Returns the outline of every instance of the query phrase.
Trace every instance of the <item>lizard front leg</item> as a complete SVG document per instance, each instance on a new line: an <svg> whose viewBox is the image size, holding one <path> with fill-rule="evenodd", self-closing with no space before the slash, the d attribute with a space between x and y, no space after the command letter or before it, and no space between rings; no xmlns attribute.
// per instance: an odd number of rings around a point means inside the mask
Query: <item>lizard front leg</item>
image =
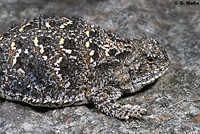
<svg viewBox="0 0 200 134"><path fill-rule="evenodd" d="M94 103L95 107L96 107L102 112L103 112L112 117L115 117L121 119L126 119L126 120L130 118L130 117L139 118L137 119L142 119L142 114L146 114L146 110L145 109L141 109L140 106L136 105L133 106L129 104L125 105L122 105L116 102L117 99L123 94L121 90L117 88L111 86L107 86L102 89L96 88L91 89L91 91L89 95L88 93L88 97L91 97L91 101Z"/></svg>

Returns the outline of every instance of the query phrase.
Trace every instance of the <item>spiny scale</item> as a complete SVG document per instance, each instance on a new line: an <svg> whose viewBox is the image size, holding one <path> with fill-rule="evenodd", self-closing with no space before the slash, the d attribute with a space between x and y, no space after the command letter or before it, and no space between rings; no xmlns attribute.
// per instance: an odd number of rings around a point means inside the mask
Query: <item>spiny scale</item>
<svg viewBox="0 0 200 134"><path fill-rule="evenodd" d="M156 41L150 38L134 39L123 39L110 32L107 32L100 27L81 20L75 17L71 18L64 17L44 18L40 15L39 18L24 22L19 26L12 27L7 33L0 35L0 96L7 99L25 102L32 105L50 107L60 107L72 105L78 105L92 103L101 111L108 115L122 119L127 119L131 117L141 118L146 111L138 106L124 105L119 104L115 101L125 92L134 92L139 90L146 85L152 83L166 71L169 65L169 59L166 53Z"/></svg>

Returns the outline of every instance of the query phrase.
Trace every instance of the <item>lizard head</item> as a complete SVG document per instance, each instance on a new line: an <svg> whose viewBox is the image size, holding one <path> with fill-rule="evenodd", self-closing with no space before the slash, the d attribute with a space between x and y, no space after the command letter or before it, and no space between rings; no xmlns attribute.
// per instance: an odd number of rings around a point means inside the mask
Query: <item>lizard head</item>
<svg viewBox="0 0 200 134"><path fill-rule="evenodd" d="M153 82L158 78L168 69L169 63L169 59L165 51L160 45L157 41L151 38L144 38L140 40L134 40L131 44L131 49L132 51L127 57L124 61L124 62L122 69L120 70L124 72L119 74L125 74L120 76L117 78L121 77L120 80L121 86L125 91L126 92L134 92L139 90L143 87Z"/></svg>

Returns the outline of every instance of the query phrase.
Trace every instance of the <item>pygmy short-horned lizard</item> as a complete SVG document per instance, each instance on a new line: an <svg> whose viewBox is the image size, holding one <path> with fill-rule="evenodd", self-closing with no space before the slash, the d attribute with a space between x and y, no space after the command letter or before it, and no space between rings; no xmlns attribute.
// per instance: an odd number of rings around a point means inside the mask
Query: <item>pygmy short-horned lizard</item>
<svg viewBox="0 0 200 134"><path fill-rule="evenodd" d="M30 21L25 21L19 26L12 26L8 32L0 35L0 96L9 100L22 101L34 106L55 107L60 107L72 105L78 105L94 103L95 107L108 115L121 119L128 119L131 117L140 118L146 113L146 109L142 109L137 105L121 105L115 101L121 97L124 92L132 93L155 81L159 77L166 71L169 65L169 58L158 42L151 38L133 39L121 38L111 32L107 32L99 26L86 22L74 17L70 18L64 17L50 17L46 18L40 16Z"/></svg>

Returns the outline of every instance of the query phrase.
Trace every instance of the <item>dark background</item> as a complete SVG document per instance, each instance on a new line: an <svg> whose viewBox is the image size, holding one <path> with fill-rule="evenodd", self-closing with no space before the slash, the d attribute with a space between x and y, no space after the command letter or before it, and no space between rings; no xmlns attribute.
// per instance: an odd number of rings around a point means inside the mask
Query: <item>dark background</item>
<svg viewBox="0 0 200 134"><path fill-rule="evenodd" d="M90 133L166 133L200 133L200 0L194 1L196 4L191 5L183 1L185 5L181 5L181 1L168 0L162 1L156 0L152 1L146 0L94 0L0 0L0 33L6 32L12 24L21 24L24 20L29 20L39 16L40 14L44 14L48 16L66 16L70 17L74 15L86 21L94 23L123 37L141 38L142 36L156 38L167 52L171 60L171 64L169 70L157 81L153 84L144 88L141 92L120 98L119 102L123 104L138 104L148 109L148 114L145 116L146 120L131 119L128 121L123 121L107 116L95 109L93 105L79 106L74 106L57 109L48 109L33 107L23 103L17 103L1 99L0 102L0 133Z"/></svg>

